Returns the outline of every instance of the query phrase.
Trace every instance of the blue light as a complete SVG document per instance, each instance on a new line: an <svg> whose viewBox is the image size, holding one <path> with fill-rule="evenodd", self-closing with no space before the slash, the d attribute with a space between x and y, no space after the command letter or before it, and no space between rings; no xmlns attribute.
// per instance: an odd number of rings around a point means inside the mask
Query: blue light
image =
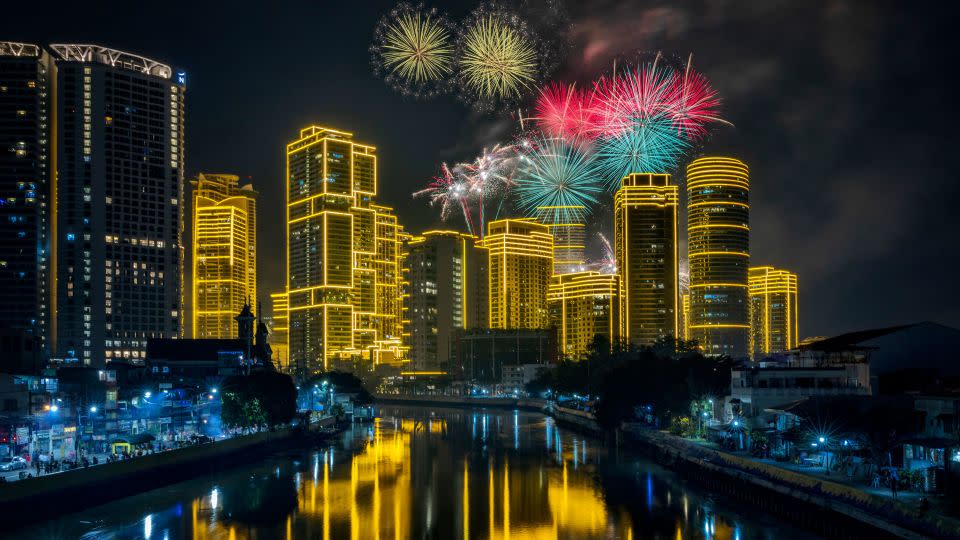
<svg viewBox="0 0 960 540"><path fill-rule="evenodd" d="M66 238L67 241L74 241L75 239L75 234L73 233L67 233Z"/></svg>

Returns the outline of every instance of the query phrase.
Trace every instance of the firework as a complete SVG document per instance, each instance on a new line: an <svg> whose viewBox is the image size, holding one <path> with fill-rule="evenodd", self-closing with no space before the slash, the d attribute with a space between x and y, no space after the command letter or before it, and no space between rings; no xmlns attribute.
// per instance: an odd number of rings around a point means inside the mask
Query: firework
<svg viewBox="0 0 960 540"><path fill-rule="evenodd" d="M603 192L603 186L598 180L596 161L592 154L579 145L571 143L559 137L541 137L533 140L529 149L520 155L515 186L512 191L517 197L519 209L532 216L539 207L553 207L555 211L554 222L561 223L584 222L585 210L597 202L597 196Z"/></svg>
<svg viewBox="0 0 960 540"><path fill-rule="evenodd" d="M576 88L575 85L566 85L558 83L553 83L542 89L536 103L536 122L541 129L549 135L574 140L585 140L590 138L595 134L597 117L594 92L585 92Z"/></svg>
<svg viewBox="0 0 960 540"><path fill-rule="evenodd" d="M637 123L649 118L666 114L671 106L670 100L674 95L673 89L674 75L656 60L654 62L642 65L624 74L616 75L610 79L602 78L594 84L594 88L597 104L593 110L595 116L593 126L600 135L606 137L617 136L634 127Z"/></svg>
<svg viewBox="0 0 960 540"><path fill-rule="evenodd" d="M601 163L600 171L609 189L615 190L619 187L621 179L631 173L665 173L675 168L679 159L691 144L672 127L670 120L664 114L636 120L632 126L617 135L606 137L598 140L597 157Z"/></svg>
<svg viewBox="0 0 960 540"><path fill-rule="evenodd" d="M443 162L439 175L434 177L425 189L413 193L413 197L429 197L431 205L439 205L441 209L441 219L447 220L454 211L458 210L462 212L469 231L473 234L475 228L468 207L471 196L470 184L459 174L452 170L447 164Z"/></svg>
<svg viewBox="0 0 960 540"><path fill-rule="evenodd" d="M597 235L601 242L603 247L603 251L602 258L591 265L593 267L602 273L613 274L617 273L618 266L615 253L609 241L602 232L597 232Z"/></svg>
<svg viewBox="0 0 960 540"><path fill-rule="evenodd" d="M695 140L702 138L707 132L707 124L717 122L730 124L718 117L718 110L720 103L720 99L705 76L692 70L692 55L691 55L682 74L675 74L667 102L666 111L676 129L689 138Z"/></svg>
<svg viewBox="0 0 960 540"><path fill-rule="evenodd" d="M446 82L452 77L455 50L452 24L447 17L437 13L436 9L429 10L403 2L381 19L374 33L374 43L371 47L371 61L376 71L390 86L406 95L417 97L430 97L444 91L447 86Z"/></svg>
<svg viewBox="0 0 960 540"><path fill-rule="evenodd" d="M536 84L540 70L540 59L533 37L528 33L526 25L518 15L493 7L480 7L465 24L459 52L460 83L477 105L516 100L526 88Z"/></svg>

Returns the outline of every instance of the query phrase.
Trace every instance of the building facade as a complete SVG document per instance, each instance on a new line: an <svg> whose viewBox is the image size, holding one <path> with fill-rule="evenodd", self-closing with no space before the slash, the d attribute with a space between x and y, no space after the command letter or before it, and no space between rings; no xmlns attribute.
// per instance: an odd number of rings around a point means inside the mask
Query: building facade
<svg viewBox="0 0 960 540"><path fill-rule="evenodd" d="M409 255L406 262L409 284L406 309L409 320L409 339L411 368L417 371L436 371L448 366L453 354L453 337L456 329L487 328L489 324L488 295L488 253L475 236L459 232L438 230L426 232L408 242Z"/></svg>
<svg viewBox="0 0 960 540"><path fill-rule="evenodd" d="M553 272L554 243L548 227L531 218L498 220L488 223L488 232L482 243L489 251L489 281L490 329L539 329L548 328L550 324L547 300L550 278Z"/></svg>
<svg viewBox="0 0 960 540"><path fill-rule="evenodd" d="M148 339L183 337L183 254L184 120L185 75L151 59L95 45L77 44L56 44L49 46L56 60L55 153L57 175L56 200L52 205L55 257L51 263L56 281L56 357L97 367L118 358L142 364Z"/></svg>
<svg viewBox="0 0 960 540"><path fill-rule="evenodd" d="M552 327L557 329L561 357L573 360L580 360L585 358L595 337L603 336L611 346L618 338L621 323L619 313L619 291L620 279L618 274L605 274L592 271L564 274L555 274L551 279L548 302Z"/></svg>
<svg viewBox="0 0 960 540"><path fill-rule="evenodd" d="M539 365L544 367L557 363L557 337L554 329L494 329L476 329L456 330L454 340L454 360L449 373L456 378L483 384L497 384L503 382L505 366Z"/></svg>
<svg viewBox="0 0 960 540"><path fill-rule="evenodd" d="M0 42L0 288L5 294L4 302L0 303L0 327L30 332L40 340L42 355L49 354L51 329L50 310L53 304L51 280L52 226L49 216L55 207L55 163L53 154L55 131L51 108L56 94L55 67L48 53L37 45L12 42Z"/></svg>
<svg viewBox="0 0 960 540"><path fill-rule="evenodd" d="M586 239L586 226L585 222L586 208L582 206L550 206L536 208L536 217L539 222L547 226L554 242L553 267L553 274L562 274L583 271L586 263L585 247Z"/></svg>
<svg viewBox="0 0 960 540"><path fill-rule="evenodd" d="M354 141L352 133L318 126L310 126L301 130L298 138L286 146L287 229L287 273L289 362L307 374L330 368L332 362L368 361L376 365L382 363L398 364L404 361L403 332L403 231L391 208L375 204L377 188L377 163L374 146Z"/></svg>
<svg viewBox="0 0 960 540"><path fill-rule="evenodd" d="M759 359L774 354L788 351L798 346L798 284L797 275L787 270L766 266L749 268L749 295L751 320L750 349L753 359Z"/></svg>
<svg viewBox="0 0 960 540"><path fill-rule="evenodd" d="M678 187L672 183L668 174L634 173L623 178L621 186L614 197L614 220L615 250L620 279L620 337L638 345L649 345L662 338L680 335L679 319L680 315L678 279L679 256L677 238L678 200Z"/></svg>
<svg viewBox="0 0 960 540"><path fill-rule="evenodd" d="M296 373L295 366L290 365L289 358L288 335L288 314L287 295L284 291L270 294L271 304L271 316L268 326L270 333L269 340L272 350L275 363L279 370L285 373Z"/></svg>
<svg viewBox="0 0 960 540"><path fill-rule="evenodd" d="M747 357L750 327L747 277L749 262L749 169L742 161L726 157L702 157L691 162L687 168L687 187L688 251L690 282L690 319L688 325L690 338L697 341L704 355L727 355L737 359Z"/></svg>
<svg viewBox="0 0 960 540"><path fill-rule="evenodd" d="M234 175L201 173L193 183L192 232L192 336L196 339L228 339L234 336L235 316L246 303L257 300L256 276L256 204L257 194L250 185L239 186L239 177Z"/></svg>

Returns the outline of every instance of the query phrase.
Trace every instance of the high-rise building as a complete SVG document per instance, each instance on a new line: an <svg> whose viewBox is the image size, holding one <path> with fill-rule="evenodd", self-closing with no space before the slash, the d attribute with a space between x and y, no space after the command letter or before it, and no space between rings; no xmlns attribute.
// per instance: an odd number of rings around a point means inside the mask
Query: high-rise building
<svg viewBox="0 0 960 540"><path fill-rule="evenodd" d="M583 271L586 260L585 253L586 232L586 225L581 217L585 215L586 209L582 206L549 206L536 208L536 217L539 222L547 226L554 239L554 255L553 274L562 274Z"/></svg>
<svg viewBox="0 0 960 540"><path fill-rule="evenodd" d="M297 373L296 366L292 366L289 361L288 336L288 316L287 295L284 291L270 294L271 304L271 320L268 328L270 332L269 340L275 365L282 371L286 373Z"/></svg>
<svg viewBox="0 0 960 540"><path fill-rule="evenodd" d="M372 326L368 329L364 323L357 338L358 345L369 351L369 356L375 365L385 364L398 365L405 361L407 348L402 339L404 327L403 293L405 289L403 268L406 255L403 239L404 232L392 208L380 205L370 205L376 213L376 247L373 263L375 283L374 310L372 314ZM358 314L358 328L364 316Z"/></svg>
<svg viewBox="0 0 960 540"><path fill-rule="evenodd" d="M679 311L677 222L678 210L678 187L671 183L669 174L633 173L623 178L614 200L614 222L615 250L620 279L620 337L638 345L649 345L662 338L679 336Z"/></svg>
<svg viewBox="0 0 960 540"><path fill-rule="evenodd" d="M55 97L55 68L48 53L37 45L12 42L0 42L0 290L4 291L4 301L0 303L0 327L23 330L38 338L45 355L49 353L51 329L50 310L54 304L52 283L52 224L49 217L55 206L54 119L50 116Z"/></svg>
<svg viewBox="0 0 960 540"><path fill-rule="evenodd" d="M580 360L587 355L591 344L597 335L603 336L611 345L618 339L620 326L618 290L619 292L619 276L615 274L605 274L593 271L586 271L564 274L555 274L551 279L548 302L552 326L557 329L561 355L567 359Z"/></svg>
<svg viewBox="0 0 960 540"><path fill-rule="evenodd" d="M553 270L554 245L548 227L531 218L505 219L489 222L486 236L483 240L483 246L489 250L489 283L490 329L534 329L549 328L550 323L547 302L549 283Z"/></svg>
<svg viewBox="0 0 960 540"><path fill-rule="evenodd" d="M684 341L690 341L690 337L689 324L690 296L689 292L685 293L681 293L681 301L682 309L681 313L682 333L682 337Z"/></svg>
<svg viewBox="0 0 960 540"><path fill-rule="evenodd" d="M787 351L797 347L798 343L798 280L796 274L787 270L766 266L749 268L749 290L751 321L750 350L754 359L760 359L771 354Z"/></svg>
<svg viewBox="0 0 960 540"><path fill-rule="evenodd" d="M426 232L409 240L409 253L406 263L408 272L409 288L407 299L407 316L409 320L409 356L414 370L421 371L435 371L444 369L452 359L455 329L487 328L489 323L488 302L488 253L475 236L458 232L438 230Z"/></svg>
<svg viewBox="0 0 960 540"><path fill-rule="evenodd" d="M200 174L193 183L192 230L192 334L195 339L228 339L236 336L234 316L249 302L255 302L257 298L256 279L256 206L257 194L250 185L239 186L239 176L223 174Z"/></svg>
<svg viewBox="0 0 960 540"><path fill-rule="evenodd" d="M749 337L749 305L747 297L747 276L749 261L749 169L742 161L726 157L701 157L692 162L687 166L688 250L690 285L690 339L697 341L705 355L726 355L736 358L746 357Z"/></svg>
<svg viewBox="0 0 960 540"><path fill-rule="evenodd" d="M288 340L290 364L301 367L306 374L331 367L331 362L364 359L374 364L402 362L405 350L403 344L403 231L391 209L374 203L377 187L377 164L374 146L355 142L351 133L318 126L310 126L301 130L298 138L286 146L287 225L287 285L289 320Z"/></svg>
<svg viewBox="0 0 960 540"><path fill-rule="evenodd" d="M56 274L56 356L96 366L115 359L127 359L138 364L144 360L147 339L183 337L183 271L184 105L186 76L157 61L97 45L77 44L54 44L50 46L56 60L55 153L57 175L56 200L51 206L56 249L55 260L50 263Z"/></svg>

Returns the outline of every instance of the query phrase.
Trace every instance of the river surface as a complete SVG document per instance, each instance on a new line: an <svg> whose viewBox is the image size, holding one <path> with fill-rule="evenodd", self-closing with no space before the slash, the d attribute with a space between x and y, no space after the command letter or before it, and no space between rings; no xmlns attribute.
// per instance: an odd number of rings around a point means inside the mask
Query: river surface
<svg viewBox="0 0 960 540"><path fill-rule="evenodd" d="M598 439L557 427L553 420L540 414L510 411L385 406L374 424L358 425L330 447L265 455L261 462L212 472L206 476L114 502L11 533L14 538L47 539L325 539L456 538L537 539L651 538L660 539L701 538L741 540L814 538L776 519L707 493L643 458L626 451L608 451Z"/></svg>

